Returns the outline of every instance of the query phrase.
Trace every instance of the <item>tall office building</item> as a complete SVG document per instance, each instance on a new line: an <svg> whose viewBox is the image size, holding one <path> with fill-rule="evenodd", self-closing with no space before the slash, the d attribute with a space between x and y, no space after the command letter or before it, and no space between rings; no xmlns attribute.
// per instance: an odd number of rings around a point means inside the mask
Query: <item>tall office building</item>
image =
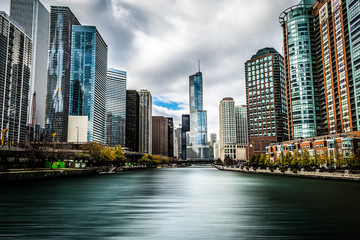
<svg viewBox="0 0 360 240"><path fill-rule="evenodd" d="M211 133L210 136L210 145L213 146L214 146L214 145L217 141L217 134L215 133Z"/></svg>
<svg viewBox="0 0 360 240"><path fill-rule="evenodd" d="M139 152L139 95L137 91L135 90L126 90L126 134L126 139L125 144L126 142L126 147L131 151L135 152Z"/></svg>
<svg viewBox="0 0 360 240"><path fill-rule="evenodd" d="M139 152L146 153L152 153L152 98L151 93L147 90L141 90L138 92L139 96Z"/></svg>
<svg viewBox="0 0 360 240"><path fill-rule="evenodd" d="M286 100L284 76L284 61L282 56L273 48L265 48L260 50L249 60L245 63L246 75L246 84L247 110L249 134L249 155L254 154L266 154L266 146L276 142L280 142L288 139L286 120Z"/></svg>
<svg viewBox="0 0 360 240"><path fill-rule="evenodd" d="M110 68L107 73L106 103L106 144L112 147L118 145L125 146L126 142L126 84L126 72Z"/></svg>
<svg viewBox="0 0 360 240"><path fill-rule="evenodd" d="M241 106L235 106L235 101L231 98L223 98L220 103L219 108L219 121L220 123L219 134L220 159L224 160L226 156L230 157L235 160L246 160L247 137L243 139L248 133L247 129L247 125L246 110L242 109L247 106L239 107Z"/></svg>
<svg viewBox="0 0 360 240"><path fill-rule="evenodd" d="M178 158L178 159L182 158L182 147L181 143L182 137L182 128L181 124L175 129L174 146L174 157Z"/></svg>
<svg viewBox="0 0 360 240"><path fill-rule="evenodd" d="M49 38L49 22L50 16L48 11L39 0L11 0L10 5L10 17L24 27L25 32L32 40L31 76L29 86L29 94L28 115L27 124L34 128L36 124L40 125L41 127L45 127L45 105L47 77Z"/></svg>
<svg viewBox="0 0 360 240"><path fill-rule="evenodd" d="M235 105L234 109L235 111L235 115L236 135L236 142L239 144L243 145L247 145L248 143L248 126L247 111L247 107L246 105L242 105L238 106Z"/></svg>
<svg viewBox="0 0 360 240"><path fill-rule="evenodd" d="M182 118L181 139L181 157L184 161L185 160L187 159L186 152L187 149L186 144L187 143L186 138L187 132L191 131L190 130L190 115L188 114L184 114L183 113Z"/></svg>
<svg viewBox="0 0 360 240"><path fill-rule="evenodd" d="M195 74L189 77L189 94L190 116L190 131L186 134L187 148L187 155L186 153L188 159L209 159L209 148L207 138L207 114L206 110L203 110L203 79L202 74L200 71Z"/></svg>
<svg viewBox="0 0 360 240"><path fill-rule="evenodd" d="M88 142L97 142L105 145L105 129L106 107L107 64L107 58L108 54L107 45L102 38L94 26L72 26L71 53L70 89L69 93L69 117L74 116L87 116L87 122L88 126L87 139ZM68 132L76 131L78 126L73 126L69 125Z"/></svg>
<svg viewBox="0 0 360 240"><path fill-rule="evenodd" d="M168 118L166 118L162 116L153 116L152 119L152 153L155 155L169 156L169 134L168 132L169 128Z"/></svg>
<svg viewBox="0 0 360 240"><path fill-rule="evenodd" d="M71 61L72 51L71 53L72 25L80 25L78 20L68 7L55 6L51 6L50 17L50 36L49 55L48 78L47 86L45 122L46 126L47 138L48 140L52 139L51 134L56 132L57 134L55 140L61 142L66 142L67 140L68 127L69 105L70 72Z"/></svg>
<svg viewBox="0 0 360 240"><path fill-rule="evenodd" d="M297 138L304 138L316 136L319 125L316 113L320 108L316 100L319 94L317 85L315 81L316 65L316 58L314 46L313 31L314 19L311 6L315 0L303 0L297 5L288 9L280 15L280 21L283 27L284 43L285 73L286 82L287 104L288 134L290 139Z"/></svg>
<svg viewBox="0 0 360 240"><path fill-rule="evenodd" d="M173 118L168 117L167 120L168 118L168 156L170 157L174 157L174 123Z"/></svg>
<svg viewBox="0 0 360 240"><path fill-rule="evenodd" d="M27 112L29 88L32 45L30 37L26 35L25 30L8 16L5 12L0 12L0 81L0 127L1 131L8 129L5 133L4 141L10 144L24 144L26 139L27 130L26 125L28 112Z"/></svg>

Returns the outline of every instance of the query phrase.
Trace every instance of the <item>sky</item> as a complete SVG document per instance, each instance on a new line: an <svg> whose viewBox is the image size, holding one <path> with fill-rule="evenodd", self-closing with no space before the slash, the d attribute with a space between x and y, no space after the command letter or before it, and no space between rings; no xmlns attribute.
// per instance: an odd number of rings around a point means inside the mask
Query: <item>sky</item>
<svg viewBox="0 0 360 240"><path fill-rule="evenodd" d="M147 89L153 94L153 116L160 116L173 117L177 127L181 122L181 115L189 112L189 76L198 71L198 59L200 59L203 76L204 100L204 109L208 111L208 133L219 133L219 104L222 98L227 97L234 98L236 105L246 105L245 76L245 62L260 49L266 47L274 47L278 52L283 53L282 40L282 30L278 20L280 13L289 7L297 4L300 0L144 0L40 0L48 10L51 5L68 6L76 16L82 25L92 25L96 27L108 45L108 66L127 72L127 88L136 90ZM10 0L0 0L0 9L9 13Z"/></svg>

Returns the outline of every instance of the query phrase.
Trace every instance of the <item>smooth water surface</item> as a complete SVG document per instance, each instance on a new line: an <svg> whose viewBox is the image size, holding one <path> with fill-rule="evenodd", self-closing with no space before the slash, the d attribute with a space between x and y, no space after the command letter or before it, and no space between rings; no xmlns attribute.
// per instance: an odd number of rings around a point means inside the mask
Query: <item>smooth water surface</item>
<svg viewBox="0 0 360 240"><path fill-rule="evenodd" d="M360 183L257 175L219 171L213 168L200 168L157 169L96 176L40 180L24 182L1 184L0 205L0 239L360 239L359 229L360 219Z"/></svg>

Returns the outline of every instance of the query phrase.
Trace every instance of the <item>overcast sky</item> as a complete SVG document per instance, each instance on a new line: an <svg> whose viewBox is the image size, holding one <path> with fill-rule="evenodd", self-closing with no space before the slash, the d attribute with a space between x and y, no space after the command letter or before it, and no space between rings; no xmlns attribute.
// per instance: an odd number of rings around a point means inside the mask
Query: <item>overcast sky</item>
<svg viewBox="0 0 360 240"><path fill-rule="evenodd" d="M128 72L127 89L148 89L152 93L154 105L152 114L173 117L177 126L181 122L181 114L188 113L188 106L189 98L188 94L189 76L198 71L198 59L201 59L201 69L203 73L204 97L204 109L208 111L208 132L218 133L219 125L218 107L222 97L233 97L237 105L246 104L245 87L245 62L262 47L273 47L282 54L282 30L277 18L283 10L296 4L300 0L40 0L50 10L50 5L69 6L82 25L95 25L108 45L109 57L109 66ZM0 9L9 13L10 0L0 0Z"/></svg>

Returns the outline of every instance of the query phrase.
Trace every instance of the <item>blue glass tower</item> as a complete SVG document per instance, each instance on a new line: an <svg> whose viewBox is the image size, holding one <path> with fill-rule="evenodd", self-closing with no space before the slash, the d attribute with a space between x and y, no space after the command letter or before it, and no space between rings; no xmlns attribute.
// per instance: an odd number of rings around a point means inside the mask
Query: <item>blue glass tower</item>
<svg viewBox="0 0 360 240"><path fill-rule="evenodd" d="M203 79L202 74L200 71L195 74L189 77L189 94L190 116L190 131L186 133L187 148L186 155L188 159L209 159L209 148L207 138L207 114L206 110L203 110Z"/></svg>
<svg viewBox="0 0 360 240"><path fill-rule="evenodd" d="M107 46L94 26L72 26L72 44L70 80L69 109L69 116L88 116L88 126L87 141L90 142L94 141L105 145L105 125L106 103L107 62Z"/></svg>

